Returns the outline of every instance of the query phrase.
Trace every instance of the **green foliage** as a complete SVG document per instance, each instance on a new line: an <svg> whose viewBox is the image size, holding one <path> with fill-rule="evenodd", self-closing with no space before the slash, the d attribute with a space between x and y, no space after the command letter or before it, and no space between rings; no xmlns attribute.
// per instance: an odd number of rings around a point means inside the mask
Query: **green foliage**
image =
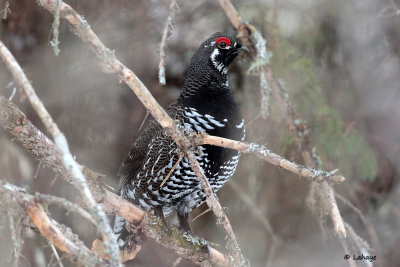
<svg viewBox="0 0 400 267"><path fill-rule="evenodd" d="M285 82L291 101L299 113L301 118L306 120L312 129L317 151L323 162L332 162L347 178L354 177L358 177L362 179L372 180L376 176L377 170L377 166L376 159L372 150L365 138L360 132L355 129L351 129L341 120L340 113L332 107L329 104L318 77L316 68L312 58L312 50L318 38L318 34L315 34L315 39L309 38L300 45L308 48L306 53L311 54L310 58L308 56L296 46L281 38L272 58L272 66L277 77L281 77ZM286 141L292 142L293 140L286 138ZM311 36L304 33L303 36ZM285 145L282 147L287 147L290 145Z"/></svg>

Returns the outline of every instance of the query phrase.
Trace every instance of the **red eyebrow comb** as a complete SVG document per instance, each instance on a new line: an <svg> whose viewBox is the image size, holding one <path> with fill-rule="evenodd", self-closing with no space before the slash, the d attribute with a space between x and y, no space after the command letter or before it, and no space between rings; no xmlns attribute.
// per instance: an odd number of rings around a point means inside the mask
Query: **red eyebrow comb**
<svg viewBox="0 0 400 267"><path fill-rule="evenodd" d="M216 44L218 44L222 42L224 42L228 45L231 45L231 40L225 37L221 37L217 39Z"/></svg>

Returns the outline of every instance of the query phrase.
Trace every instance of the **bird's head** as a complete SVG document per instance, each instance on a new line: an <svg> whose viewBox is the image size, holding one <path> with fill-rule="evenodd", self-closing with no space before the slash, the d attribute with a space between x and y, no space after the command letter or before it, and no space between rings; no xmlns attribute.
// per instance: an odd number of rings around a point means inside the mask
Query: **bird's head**
<svg viewBox="0 0 400 267"><path fill-rule="evenodd" d="M227 70L229 66L237 56L241 50L247 51L249 50L238 41L234 38L225 33L217 32L210 37L204 42L201 45L197 51L196 54L204 58L205 57L215 70L222 74L227 74Z"/></svg>

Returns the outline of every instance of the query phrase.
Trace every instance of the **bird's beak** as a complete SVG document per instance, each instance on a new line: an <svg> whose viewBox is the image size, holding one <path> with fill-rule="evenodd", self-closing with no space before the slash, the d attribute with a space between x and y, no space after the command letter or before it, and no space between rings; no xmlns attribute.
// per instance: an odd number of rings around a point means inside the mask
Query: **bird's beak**
<svg viewBox="0 0 400 267"><path fill-rule="evenodd" d="M242 46L237 50L242 51L249 52L249 49L245 46L244 45Z"/></svg>

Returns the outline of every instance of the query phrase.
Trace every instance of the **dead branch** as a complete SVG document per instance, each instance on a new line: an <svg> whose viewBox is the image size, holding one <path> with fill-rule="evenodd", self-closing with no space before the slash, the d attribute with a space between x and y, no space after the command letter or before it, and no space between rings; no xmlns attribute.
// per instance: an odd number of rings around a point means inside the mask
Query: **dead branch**
<svg viewBox="0 0 400 267"><path fill-rule="evenodd" d="M337 235L344 237L346 237L346 229L345 229L343 220L342 220L340 212L337 205L336 200L334 196L334 192L332 188L329 184L326 182L316 186L319 186L321 191L325 193L324 194L328 202L329 204L330 202L329 209L329 213L332 219L334 227L334 229Z"/></svg>
<svg viewBox="0 0 400 267"><path fill-rule="evenodd" d="M5 129L15 136L17 141L25 147L29 152L33 153L36 158L45 165L51 168L57 176L62 176L69 184L75 185L75 181L70 174L65 172L65 168L59 156L57 156L57 149L55 145L50 146L48 145L54 143L30 122L26 117L11 101L0 96L0 123L4 129Z"/></svg>
<svg viewBox="0 0 400 267"><path fill-rule="evenodd" d="M11 234L11 239L13 246L11 256L14 266L19 266L19 260L21 255L22 247L22 236L20 224L21 220L22 219L16 216L20 213L18 212L17 212L11 208L7 210L7 214L9 221L9 226Z"/></svg>
<svg viewBox="0 0 400 267"><path fill-rule="evenodd" d="M169 172L160 185L160 188L165 184L171 175L182 160L184 156L184 153L181 152L177 161Z"/></svg>
<svg viewBox="0 0 400 267"><path fill-rule="evenodd" d="M52 26L53 32L52 30L53 38L50 42L50 44L53 48L53 52L57 57L60 51L59 46L59 35L60 17L60 8L62 0L58 0L57 4L57 8L54 16L54 20Z"/></svg>
<svg viewBox="0 0 400 267"><path fill-rule="evenodd" d="M345 239L346 238L340 237L339 236L339 241L340 241L345 253L350 254L350 252L348 244ZM357 267L357 266L354 260L350 259L349 259L348 263L350 267Z"/></svg>
<svg viewBox="0 0 400 267"><path fill-rule="evenodd" d="M4 8L2 9L0 13L1 13L1 19L5 20L6 18L7 20L7 16L10 12L9 6L9 2L10 1L6 0L4 4Z"/></svg>
<svg viewBox="0 0 400 267"><path fill-rule="evenodd" d="M66 237L53 220L49 218L41 206L37 203L32 195L26 193L24 189L18 187L8 183L2 182L0 184L0 191L5 194L8 194L17 201L17 202L25 211L29 217L39 230L44 237L45 237L60 250L74 257L78 261L85 265L93 265L103 263L97 257L91 254L89 249L85 247L79 246Z"/></svg>
<svg viewBox="0 0 400 267"><path fill-rule="evenodd" d="M57 251L54 245L48 240L48 243L51 248L53 252L53 254L57 261L60 267L64 267L59 256Z"/></svg>
<svg viewBox="0 0 400 267"><path fill-rule="evenodd" d="M360 209L355 206L352 202L343 196L336 192L334 192L336 198L338 199L347 206L351 208L359 217L364 224L366 228L370 238L371 243L375 253L376 256L377 254L377 258L380 258L382 254L381 251L381 245L379 240L378 235L375 229L367 216L364 216Z"/></svg>
<svg viewBox="0 0 400 267"><path fill-rule="evenodd" d="M40 203L44 202L48 204L54 204L63 207L69 211L72 211L77 213L83 217L85 219L90 222L94 225L96 225L96 221L94 221L91 215L84 209L76 204L73 203L63 198L51 195L42 194L37 192L35 194L35 201Z"/></svg>
<svg viewBox="0 0 400 267"><path fill-rule="evenodd" d="M178 10L177 0L172 0L170 5L169 8L170 12L168 17L166 23L163 33L160 45L160 60L158 68L159 68L159 83L163 85L167 84L166 83L165 72L165 62L166 56L167 42L170 35L172 34L173 22L177 8Z"/></svg>
<svg viewBox="0 0 400 267"><path fill-rule="evenodd" d="M242 22L242 19L236 9L233 5L230 0L218 0L225 13L231 22L234 28L239 32L243 31L244 29L242 28L246 25Z"/></svg>
<svg viewBox="0 0 400 267"><path fill-rule="evenodd" d="M247 143L205 134L198 134L196 143L201 144L206 144L224 147L234 149L239 151L245 153L251 154L276 166L280 167L300 176L309 180L316 181L320 181L341 182L346 181L344 177L340 175L334 175L335 171L329 172L314 169L303 166L290 161L281 156L274 153L265 147L254 143Z"/></svg>
<svg viewBox="0 0 400 267"><path fill-rule="evenodd" d="M355 232L352 226L345 222L345 226L348 233L348 235L347 239L351 246L351 249L354 254L355 250L357 253L363 254L361 253L368 254L365 256L369 256L369 251L370 253L371 249L368 243Z"/></svg>
<svg viewBox="0 0 400 267"><path fill-rule="evenodd" d="M4 44L0 40L0 56L8 69L11 73L17 82L26 94L32 106L44 124L48 132L52 135L58 151L61 153L61 158L64 165L71 174L70 178L74 179L83 198L86 204L89 208L99 230L103 234L103 239L108 241L107 244L109 250L112 251L111 255L110 264L113 266L121 266L119 255L119 248L114 234L108 222L108 220L104 212L97 204L90 190L82 171L82 167L75 161L71 153L66 139L64 135L59 129L57 125L52 118L37 95L34 89L19 65L13 56ZM56 11L59 7L59 1L57 3Z"/></svg>
<svg viewBox="0 0 400 267"><path fill-rule="evenodd" d="M102 189L97 182L102 175L85 167L84 172L89 182L90 188L96 198L102 205L102 207L107 214L117 214L125 219L129 222L136 225L140 224L143 229L144 234L184 258L197 264L204 264L207 262L221 266L227 266L231 265L229 258L222 253L212 247L208 246L206 242L188 234L185 234L173 227L173 234L169 235L165 226L158 218L146 213L137 207L113 193ZM53 170L68 182L74 182L70 178L70 174L63 164L60 158L60 154L57 154L55 144L30 122L26 117L12 102L7 99L0 97L0 124L14 136L15 140L20 143L40 161L45 165ZM53 151L55 155L49 155L49 151Z"/></svg>

